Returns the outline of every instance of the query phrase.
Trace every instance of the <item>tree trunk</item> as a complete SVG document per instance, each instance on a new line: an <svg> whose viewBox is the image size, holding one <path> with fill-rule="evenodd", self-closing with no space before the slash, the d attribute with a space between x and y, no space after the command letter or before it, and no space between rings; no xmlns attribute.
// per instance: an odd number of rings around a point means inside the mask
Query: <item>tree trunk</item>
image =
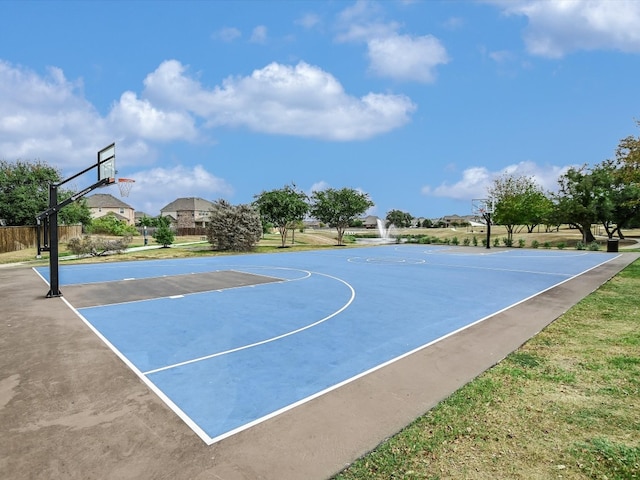
<svg viewBox="0 0 640 480"><path fill-rule="evenodd" d="M595 241L595 238L591 231L591 225L589 224L581 224L583 225L578 225L578 227L582 234L584 245L589 244Z"/></svg>

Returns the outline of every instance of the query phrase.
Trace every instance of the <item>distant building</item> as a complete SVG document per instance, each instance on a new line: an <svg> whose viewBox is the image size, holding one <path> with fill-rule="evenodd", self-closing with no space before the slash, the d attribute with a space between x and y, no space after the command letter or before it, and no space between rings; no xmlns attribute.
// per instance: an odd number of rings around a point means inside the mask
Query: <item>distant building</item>
<svg viewBox="0 0 640 480"><path fill-rule="evenodd" d="M150 218L148 219L154 218L153 216L148 214L144 212L139 211L135 211L134 216L136 225L138 225L141 219L146 218Z"/></svg>
<svg viewBox="0 0 640 480"><path fill-rule="evenodd" d="M130 225L135 225L135 212L134 208L117 198L109 194L96 194L85 197L86 203L93 219L100 218L112 212L118 219L126 222Z"/></svg>
<svg viewBox="0 0 640 480"><path fill-rule="evenodd" d="M370 215L363 219L363 227L369 229L377 229L378 227L378 223L379 217Z"/></svg>
<svg viewBox="0 0 640 480"><path fill-rule="evenodd" d="M183 228L206 227L209 220L209 214L214 203L204 199L196 197L186 197L184 198L178 198L161 209L161 216L170 218L173 224L178 228Z"/></svg>

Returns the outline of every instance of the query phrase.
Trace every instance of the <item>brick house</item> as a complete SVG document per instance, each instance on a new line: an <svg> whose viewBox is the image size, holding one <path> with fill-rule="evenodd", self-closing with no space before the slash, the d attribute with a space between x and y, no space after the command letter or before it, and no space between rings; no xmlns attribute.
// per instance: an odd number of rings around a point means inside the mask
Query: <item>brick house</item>
<svg viewBox="0 0 640 480"><path fill-rule="evenodd" d="M212 202L196 197L186 197L182 198L178 198L161 209L161 217L169 217L177 228L182 228L207 227L210 209L214 206Z"/></svg>

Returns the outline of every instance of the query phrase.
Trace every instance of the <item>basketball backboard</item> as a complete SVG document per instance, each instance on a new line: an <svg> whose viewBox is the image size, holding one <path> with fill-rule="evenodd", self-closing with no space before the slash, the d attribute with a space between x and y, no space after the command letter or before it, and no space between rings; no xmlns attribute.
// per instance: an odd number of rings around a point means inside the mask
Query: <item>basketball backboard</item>
<svg viewBox="0 0 640 480"><path fill-rule="evenodd" d="M483 199L472 199L472 214L476 216L483 216L486 214L492 214L494 210L494 206L493 199L489 198Z"/></svg>
<svg viewBox="0 0 640 480"><path fill-rule="evenodd" d="M116 172L115 155L115 143L113 143L98 152L97 156L98 174L98 181L105 179L109 179L108 183L110 184L115 183Z"/></svg>

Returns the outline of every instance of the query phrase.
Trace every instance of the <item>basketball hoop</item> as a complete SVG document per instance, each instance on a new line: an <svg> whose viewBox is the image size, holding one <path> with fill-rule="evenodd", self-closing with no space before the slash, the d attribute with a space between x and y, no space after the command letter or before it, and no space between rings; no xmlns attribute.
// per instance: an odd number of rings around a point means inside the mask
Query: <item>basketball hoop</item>
<svg viewBox="0 0 640 480"><path fill-rule="evenodd" d="M117 182L120 193L122 197L128 197L130 191L132 187L135 182L135 180L126 178L118 178Z"/></svg>

